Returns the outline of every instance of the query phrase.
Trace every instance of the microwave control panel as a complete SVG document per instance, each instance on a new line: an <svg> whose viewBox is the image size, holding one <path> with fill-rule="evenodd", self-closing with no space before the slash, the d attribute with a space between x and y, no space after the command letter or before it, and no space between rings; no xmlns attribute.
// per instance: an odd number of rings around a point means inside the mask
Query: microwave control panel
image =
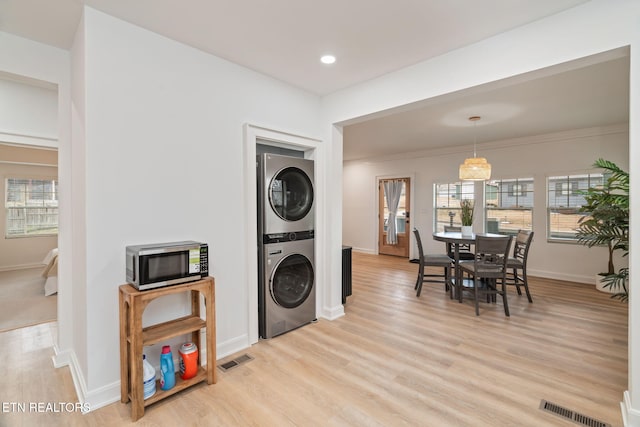
<svg viewBox="0 0 640 427"><path fill-rule="evenodd" d="M200 248L200 272L202 276L203 277L208 276L208 245L206 244L202 244Z"/></svg>

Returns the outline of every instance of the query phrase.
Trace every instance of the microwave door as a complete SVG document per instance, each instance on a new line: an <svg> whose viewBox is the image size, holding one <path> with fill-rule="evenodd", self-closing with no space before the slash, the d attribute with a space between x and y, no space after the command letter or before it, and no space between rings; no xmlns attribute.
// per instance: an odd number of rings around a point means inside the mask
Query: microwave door
<svg viewBox="0 0 640 427"><path fill-rule="evenodd" d="M187 257L188 256L186 252L174 252L149 256L148 266L148 277L150 282L163 282L182 277L186 271Z"/></svg>

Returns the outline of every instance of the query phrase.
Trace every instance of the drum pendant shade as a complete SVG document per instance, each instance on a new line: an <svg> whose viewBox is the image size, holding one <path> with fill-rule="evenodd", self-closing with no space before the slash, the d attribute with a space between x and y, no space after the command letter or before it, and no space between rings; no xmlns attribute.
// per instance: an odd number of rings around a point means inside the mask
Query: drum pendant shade
<svg viewBox="0 0 640 427"><path fill-rule="evenodd" d="M489 180L491 175L491 165L487 162L486 158L476 156L476 144L475 131L474 134L474 157L465 159L464 163L459 166L459 179L462 180L478 181ZM479 116L473 116L468 119L474 122L474 131L475 129L475 122L481 119Z"/></svg>

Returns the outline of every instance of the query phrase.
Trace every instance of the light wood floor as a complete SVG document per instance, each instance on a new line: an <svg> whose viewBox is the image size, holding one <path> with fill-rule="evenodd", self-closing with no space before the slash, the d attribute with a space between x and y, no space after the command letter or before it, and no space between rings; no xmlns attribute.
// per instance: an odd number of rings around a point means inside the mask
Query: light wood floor
<svg viewBox="0 0 640 427"><path fill-rule="evenodd" d="M619 404L627 387L627 307L586 285L531 278L533 304L511 292L510 297L511 318L505 318L501 303L482 303L480 316L476 318L471 301L451 301L440 284L426 284L418 300L413 289L418 266L400 258L353 253L353 293L345 307L346 316L334 321L321 320L268 341L262 341L246 351L255 359L220 375L218 384L197 386L147 408L144 417L135 424L141 426L537 426L573 426L577 425L537 409L542 398L618 427L622 425ZM68 368L54 369L51 364L51 333L55 334L55 324L46 324L0 334L1 402L76 402L76 398ZM64 425L69 426L130 425L129 405L116 403L84 415L0 413L0 426Z"/></svg>

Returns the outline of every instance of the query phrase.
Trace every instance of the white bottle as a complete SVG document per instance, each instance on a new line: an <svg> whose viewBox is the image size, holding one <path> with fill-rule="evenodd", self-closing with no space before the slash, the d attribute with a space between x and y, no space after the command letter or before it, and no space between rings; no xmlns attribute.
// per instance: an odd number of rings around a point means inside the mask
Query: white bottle
<svg viewBox="0 0 640 427"><path fill-rule="evenodd" d="M146 359L146 355L143 355L143 380L144 398L145 400L149 398L155 394L156 390L156 373L155 369Z"/></svg>

